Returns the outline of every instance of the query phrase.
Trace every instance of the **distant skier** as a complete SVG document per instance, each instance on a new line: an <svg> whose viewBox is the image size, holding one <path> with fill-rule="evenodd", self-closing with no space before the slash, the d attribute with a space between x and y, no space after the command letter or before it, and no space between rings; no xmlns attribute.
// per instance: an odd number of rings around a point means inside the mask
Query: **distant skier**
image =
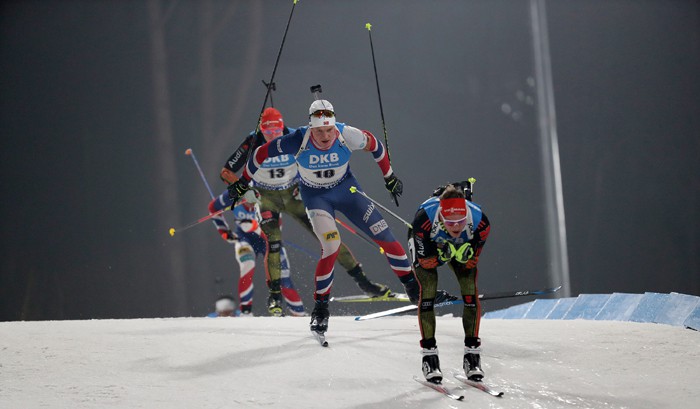
<svg viewBox="0 0 700 409"><path fill-rule="evenodd" d="M298 186L298 172L294 154L271 157L262 163L261 169L253 178L253 185L261 195L262 228L269 240L269 251L266 257L270 278L270 292L269 307L271 311L278 309L280 288L277 280L280 262L280 249L282 249L282 238L280 229L281 213L292 217L313 235L313 229L300 196ZM260 131L250 133L235 152L230 156L221 172L221 178L229 185L239 180L236 174L243 166L251 151L264 144L288 133L293 133L297 129L286 127L280 111L269 106L264 110L259 127ZM347 246L343 244L336 259L342 265L364 293L370 296L381 296L387 294L391 291L387 285L372 282L366 275L361 265L355 258Z"/></svg>
<svg viewBox="0 0 700 409"><path fill-rule="evenodd" d="M480 254L490 231L490 224L480 206L467 200L471 198L471 183L467 181L439 187L431 197L421 204L412 223L412 228L409 232L409 248L412 258L416 276L420 284L419 325L422 338L420 342L422 349L422 369L426 380L439 384L442 378L435 335L436 324L434 306L438 282L437 268L446 264L451 268L457 278L464 303L462 321L465 335L463 366L466 376L472 380L481 380L484 374L480 362L480 344L479 331L481 310L477 287L477 265Z"/></svg>
<svg viewBox="0 0 700 409"><path fill-rule="evenodd" d="M215 311L208 314L207 317L213 317L211 318L222 317L235 317L241 314L236 309L236 305L234 299L231 295L223 295L218 298L215 303Z"/></svg>
<svg viewBox="0 0 700 409"><path fill-rule="evenodd" d="M222 238L235 245L235 256L240 268L240 275L238 286L240 301L240 310L244 317L252 314L253 292L253 279L256 263L256 255L266 256L267 250L267 238L261 229L260 224L261 217L255 193L252 189L242 198L238 201L232 212L235 219L236 229L232 232L222 215L212 218ZM281 246L280 276L279 280L281 293L285 300L290 314L297 316L305 315L303 303L291 279L289 264L285 249ZM213 213L230 205L231 201L226 192L210 202L209 211ZM283 315L281 305L277 304L279 309L271 312L272 315L279 316ZM266 269L266 281L270 281L269 274Z"/></svg>
<svg viewBox="0 0 700 409"><path fill-rule="evenodd" d="M320 242L323 254L315 270L315 307L312 313L311 330L322 333L327 330L329 314L328 304L333 278L335 261L342 243L335 219L335 211L340 211L354 224L384 249L390 267L404 285L411 299L418 298L418 286L411 269L410 263L403 248L395 239L388 225L373 203L364 196L350 192L350 186L361 188L349 168L349 160L353 150L364 150L372 153L382 172L386 187L394 198L402 195L402 182L395 175L391 167L383 145L369 132L336 122L333 106L326 100L317 100L312 103L309 109L310 125L301 127L295 131L258 148L244 170L241 180L229 186L230 195L235 200L249 189L247 182L255 176L268 158L279 157L295 157L299 168L300 180L299 189L315 234Z"/></svg>

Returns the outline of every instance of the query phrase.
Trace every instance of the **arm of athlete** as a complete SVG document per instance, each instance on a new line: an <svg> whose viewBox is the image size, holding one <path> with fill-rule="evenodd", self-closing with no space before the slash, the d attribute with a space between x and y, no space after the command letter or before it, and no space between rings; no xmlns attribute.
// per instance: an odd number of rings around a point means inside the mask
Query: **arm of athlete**
<svg viewBox="0 0 700 409"><path fill-rule="evenodd" d="M222 214L213 217L212 220L220 236L226 241L233 244L238 237L232 231ZM215 213L221 210L231 207L232 201L228 198L228 194L225 190L223 193L211 201L208 206L208 210L210 214Z"/></svg>
<svg viewBox="0 0 700 409"><path fill-rule="evenodd" d="M361 149L371 152L382 173L385 182L385 186L398 207L398 198L403 194L403 184L399 178L395 175L390 163L388 155L386 150L382 143L370 132L365 130L361 130L346 125L343 134L349 148L354 150Z"/></svg>
<svg viewBox="0 0 700 409"><path fill-rule="evenodd" d="M474 250L474 256L466 262L466 267L471 269L477 266L479 256L484 246L490 232L490 224L489 220L486 215L482 213L480 222L474 232L474 236L470 242L471 245Z"/></svg>
<svg viewBox="0 0 700 409"><path fill-rule="evenodd" d="M403 194L403 184L394 173L389 161L388 153L382 143L369 131L363 131L363 132L367 138L367 145L365 150L370 151L382 171L385 182L385 186L398 207L398 198Z"/></svg>
<svg viewBox="0 0 700 409"><path fill-rule="evenodd" d="M252 133L247 136L241 144L227 160L220 173L220 178L226 183L230 185L239 179L236 173L243 167L251 149L255 143L255 134Z"/></svg>
<svg viewBox="0 0 700 409"><path fill-rule="evenodd" d="M420 209L417 213L412 223L412 227L409 232L409 236L413 250L413 263L414 267L421 267L427 270L432 270L437 268L439 264L438 259L438 250L436 244L430 238L430 234L432 223L424 209Z"/></svg>

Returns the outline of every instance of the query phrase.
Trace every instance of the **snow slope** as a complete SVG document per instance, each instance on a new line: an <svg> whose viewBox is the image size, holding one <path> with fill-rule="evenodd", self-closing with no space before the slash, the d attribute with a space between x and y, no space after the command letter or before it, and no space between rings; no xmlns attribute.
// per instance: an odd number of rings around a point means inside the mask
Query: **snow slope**
<svg viewBox="0 0 700 409"><path fill-rule="evenodd" d="M308 332L308 318L193 318L27 322L0 322L0 408L313 408L547 408L700 408L700 332L659 324L595 321L547 321L486 319L482 321L483 362L488 382L506 393L501 400L453 382L445 382L465 395L464 403L451 400L411 380L413 375L420 375L419 333L415 317L405 316L358 322L349 317L330 317L329 348L321 348ZM462 356L461 318L438 317L437 337L443 372L460 367Z"/></svg>

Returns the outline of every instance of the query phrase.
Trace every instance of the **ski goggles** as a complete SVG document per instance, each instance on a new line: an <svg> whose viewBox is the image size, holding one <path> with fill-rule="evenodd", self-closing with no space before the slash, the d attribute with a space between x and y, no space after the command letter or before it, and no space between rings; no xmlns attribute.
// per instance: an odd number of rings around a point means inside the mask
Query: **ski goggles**
<svg viewBox="0 0 700 409"><path fill-rule="evenodd" d="M330 118L335 116L334 112L329 110L319 110L314 112L309 116L312 117L320 118L323 117Z"/></svg>

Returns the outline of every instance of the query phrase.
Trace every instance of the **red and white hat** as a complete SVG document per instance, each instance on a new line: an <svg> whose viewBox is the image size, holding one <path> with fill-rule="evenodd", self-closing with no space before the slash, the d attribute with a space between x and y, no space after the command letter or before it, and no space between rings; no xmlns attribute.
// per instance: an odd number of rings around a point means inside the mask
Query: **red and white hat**
<svg viewBox="0 0 700 409"><path fill-rule="evenodd" d="M267 107L263 112L262 117L261 115L260 129L276 128L280 128L284 127L284 122L280 111L272 107Z"/></svg>

